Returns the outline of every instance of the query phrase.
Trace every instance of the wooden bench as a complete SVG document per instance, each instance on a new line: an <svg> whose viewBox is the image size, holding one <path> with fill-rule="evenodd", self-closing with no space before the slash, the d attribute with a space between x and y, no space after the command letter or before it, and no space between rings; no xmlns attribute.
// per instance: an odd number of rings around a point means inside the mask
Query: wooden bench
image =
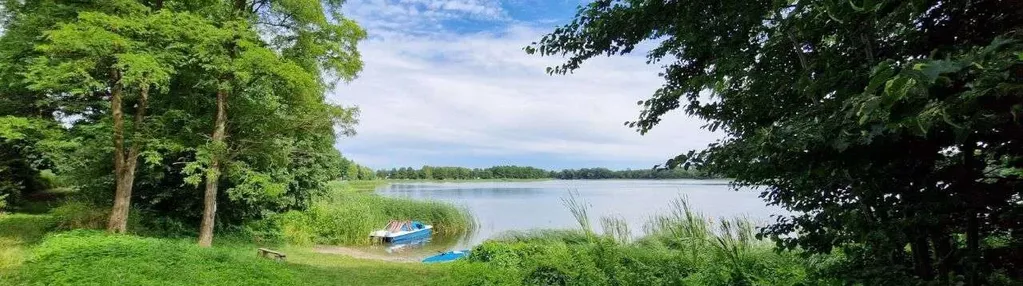
<svg viewBox="0 0 1023 286"><path fill-rule="evenodd" d="M280 262L285 260L287 256L283 253L265 248L259 248L258 250L258 254L260 257L269 258L273 259Z"/></svg>

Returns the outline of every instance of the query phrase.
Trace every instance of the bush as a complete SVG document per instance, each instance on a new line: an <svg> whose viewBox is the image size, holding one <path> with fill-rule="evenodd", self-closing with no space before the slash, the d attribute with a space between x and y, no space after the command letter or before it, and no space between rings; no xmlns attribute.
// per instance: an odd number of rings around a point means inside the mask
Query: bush
<svg viewBox="0 0 1023 286"><path fill-rule="evenodd" d="M50 211L57 223L57 227L64 230L79 229L104 229L109 219L109 208L100 208L89 203L78 201L68 201Z"/></svg>
<svg viewBox="0 0 1023 286"><path fill-rule="evenodd" d="M45 190L48 190L61 187L63 186L61 179L54 173L50 170L42 170L39 172L39 176L38 180L41 188Z"/></svg>
<svg viewBox="0 0 1023 286"><path fill-rule="evenodd" d="M311 218L303 212L295 211L290 211L279 216L276 220L279 222L280 228L281 239L290 243L300 245L308 245L314 243L316 239L316 232Z"/></svg>
<svg viewBox="0 0 1023 286"><path fill-rule="evenodd" d="M8 196L8 194L0 194L0 214L4 213L6 209L7 205L7 203L6 199Z"/></svg>

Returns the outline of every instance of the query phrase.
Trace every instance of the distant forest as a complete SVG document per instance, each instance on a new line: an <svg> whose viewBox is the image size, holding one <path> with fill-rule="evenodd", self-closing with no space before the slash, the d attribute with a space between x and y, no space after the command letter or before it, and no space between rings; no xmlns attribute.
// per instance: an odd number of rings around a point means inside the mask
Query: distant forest
<svg viewBox="0 0 1023 286"><path fill-rule="evenodd" d="M486 168L474 168L434 166L423 166L422 168L416 169L409 167L378 170L375 175L379 179L445 180L498 179L689 179L712 178L701 171L676 169L668 170L642 169L612 170L605 168L566 169L558 171L551 171L533 167L517 166L497 166Z"/></svg>

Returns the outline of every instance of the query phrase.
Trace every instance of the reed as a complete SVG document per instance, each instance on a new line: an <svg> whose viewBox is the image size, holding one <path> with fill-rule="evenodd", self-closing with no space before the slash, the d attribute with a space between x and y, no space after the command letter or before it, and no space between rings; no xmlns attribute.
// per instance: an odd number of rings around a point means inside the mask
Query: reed
<svg viewBox="0 0 1023 286"><path fill-rule="evenodd" d="M368 234L382 227L390 220L418 220L434 226L434 232L439 235L452 236L465 235L474 231L478 224L475 218L467 208L440 201L385 197L363 191L345 183L333 183L330 191L318 197L312 207L306 212L297 213L293 212L280 216L280 224L285 237L289 243L299 244L318 243L323 244L360 245L369 243Z"/></svg>
<svg viewBox="0 0 1023 286"><path fill-rule="evenodd" d="M622 217L611 216L599 218L600 228L599 234L591 228L587 203L575 192L570 192L562 201L579 224L579 230L534 230L507 233L474 249L472 256L454 272L457 278L465 280L475 277L498 277L531 285L823 285L819 276L813 277L820 267L819 259L806 259L793 252L776 252L769 243L756 239L754 223L744 217L713 220L694 210L685 197L680 197L672 201L669 212L651 217L644 226L645 236L635 238ZM480 274L481 268L494 272ZM462 277L462 272L474 274Z"/></svg>

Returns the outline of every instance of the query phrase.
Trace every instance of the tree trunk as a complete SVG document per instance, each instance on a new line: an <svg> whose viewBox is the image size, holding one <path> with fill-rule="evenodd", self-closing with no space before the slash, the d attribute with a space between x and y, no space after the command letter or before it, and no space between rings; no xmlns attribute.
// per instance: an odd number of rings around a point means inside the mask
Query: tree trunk
<svg viewBox="0 0 1023 286"><path fill-rule="evenodd" d="M948 285L951 283L949 279L952 269L951 267L956 259L953 252L953 244L950 237L943 231L936 231L932 236L932 241L933 241L937 265L938 280L937 282L942 285Z"/></svg>
<svg viewBox="0 0 1023 286"><path fill-rule="evenodd" d="M204 211L200 229L199 239L198 243L200 247L210 247L212 244L216 210L216 200L220 171L221 159L225 150L216 150L212 156L208 172L206 178L204 197ZM212 134L212 144L218 148L226 148L225 138L227 117L226 112L226 107L228 92L225 88L219 88L217 92L216 104L217 106L214 130ZM234 9L238 16L243 16L246 12L247 0L234 0ZM228 42L227 48L233 60L236 56L234 52L235 42ZM227 82L233 81L233 77L228 76Z"/></svg>
<svg viewBox="0 0 1023 286"><path fill-rule="evenodd" d="M979 242L980 240L978 212L978 205L976 184L977 172L975 158L976 146L976 141L971 136L963 145L961 149L963 153L963 173L961 187L961 191L965 196L967 225L966 230L966 285L978 285L982 284L978 275L980 258Z"/></svg>
<svg viewBox="0 0 1023 286"><path fill-rule="evenodd" d="M118 71L111 71L111 76L113 80L113 84L111 90L111 102L113 125L115 191L114 202L106 231L113 233L124 233L126 226L126 210L129 204L130 194L127 194L126 188L131 188L131 183L125 183L127 173L124 164L124 128L122 104L123 98L123 88Z"/></svg>
<svg viewBox="0 0 1023 286"><path fill-rule="evenodd" d="M218 149L218 152L214 152L206 178L204 204L204 209L199 238L199 245L203 247L210 247L212 243L215 218L217 189L220 175L220 159L221 155ZM217 105L215 124L214 130L212 136L213 145L217 148L224 147L227 116L226 111L227 91L221 88L217 93L216 105Z"/></svg>
<svg viewBox="0 0 1023 286"><path fill-rule="evenodd" d="M932 269L933 265L931 259L930 249L926 235L926 232L918 232L920 233L911 234L913 237L910 245L914 260L914 263L916 274L921 279L925 281L930 281L934 278Z"/></svg>
<svg viewBox="0 0 1023 286"><path fill-rule="evenodd" d="M129 215L131 196L137 163L137 158L141 148L141 144L137 138L132 140L132 144L127 153L124 149L123 90L123 86L119 80L119 72L113 72L117 81L112 89L111 95L113 119L114 144L115 150L114 158L115 186L114 206L111 212L107 228L108 232L115 233L124 233L127 229L127 219ZM140 92L140 97L133 124L133 135L138 135L138 130L142 127L146 109L148 105L148 95L149 89L148 85L143 85Z"/></svg>

